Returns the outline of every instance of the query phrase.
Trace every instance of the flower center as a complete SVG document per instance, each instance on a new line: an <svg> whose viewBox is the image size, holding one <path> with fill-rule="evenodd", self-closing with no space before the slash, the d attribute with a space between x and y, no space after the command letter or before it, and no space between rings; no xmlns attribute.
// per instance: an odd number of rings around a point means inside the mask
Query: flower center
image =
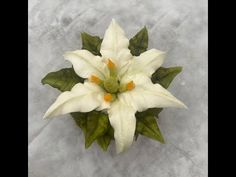
<svg viewBox="0 0 236 177"><path fill-rule="evenodd" d="M117 79L113 77L109 77L111 78L107 78L104 82L104 86L107 92L112 93L116 93L117 92L119 88L119 84Z"/></svg>
<svg viewBox="0 0 236 177"><path fill-rule="evenodd" d="M90 75L92 76L88 79L92 82L98 85L103 88L106 92L103 97L106 102L110 102L115 100L117 96L117 94L127 91L130 91L134 89L135 87L135 83L132 81L129 82L125 84L120 84L120 82L117 77L117 70L116 65L111 61L113 60L109 59L107 61L107 66L109 70L110 74L109 77L108 77L103 80L102 80L98 77L94 75Z"/></svg>

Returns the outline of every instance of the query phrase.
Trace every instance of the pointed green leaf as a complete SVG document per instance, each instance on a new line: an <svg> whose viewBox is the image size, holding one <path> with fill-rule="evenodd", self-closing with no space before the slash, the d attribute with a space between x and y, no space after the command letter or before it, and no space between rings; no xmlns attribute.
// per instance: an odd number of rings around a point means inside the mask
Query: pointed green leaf
<svg viewBox="0 0 236 177"><path fill-rule="evenodd" d="M101 56L100 52L100 48L102 40L101 38L97 36L93 36L87 33L83 32L82 34L81 32L82 44L82 49L85 49L89 51L95 55L97 55Z"/></svg>
<svg viewBox="0 0 236 177"><path fill-rule="evenodd" d="M136 112L136 117L138 118L148 116L156 116L157 117L160 112L161 112L163 108L150 108L145 111L141 112Z"/></svg>
<svg viewBox="0 0 236 177"><path fill-rule="evenodd" d="M114 131L109 122L108 117L106 114L96 111L91 111L93 112L85 113L77 112L71 113L71 114L75 121L78 126L83 130L85 139L85 147L88 148L97 138L97 142L101 148L105 151L106 151L109 145L111 140L114 139Z"/></svg>
<svg viewBox="0 0 236 177"><path fill-rule="evenodd" d="M66 91L70 91L73 86L78 83L84 81L84 79L80 77L75 73L73 68L66 68L59 70L60 71L52 72L48 73L41 81L43 85L46 84L47 84L63 92Z"/></svg>
<svg viewBox="0 0 236 177"><path fill-rule="evenodd" d="M134 37L130 39L129 43L129 47L128 47L130 50L131 54L135 56L139 56L139 55L147 50L148 46L148 32L146 27L145 27L139 31Z"/></svg>
<svg viewBox="0 0 236 177"><path fill-rule="evenodd" d="M136 112L136 113L135 115L137 119L142 118L147 116L151 116L156 117L158 118L158 114L164 109L162 108L150 108L145 111L141 112ZM138 138L138 134L139 135L138 131L136 129L135 136L135 140L139 139Z"/></svg>
<svg viewBox="0 0 236 177"><path fill-rule="evenodd" d="M178 74L182 71L182 67L173 67L167 68L161 67L152 75L152 79L151 77L153 83L158 83L164 87L164 88L168 88L168 87L177 74Z"/></svg>
<svg viewBox="0 0 236 177"><path fill-rule="evenodd" d="M108 127L109 123L108 116L106 114L99 112L93 111L89 113L88 113L86 126L85 143L85 147L88 148L98 137L103 136L106 131Z"/></svg>
<svg viewBox="0 0 236 177"><path fill-rule="evenodd" d="M109 125L109 126L105 134L98 138L97 141L98 145L105 151L106 151L112 139L114 139L114 131L110 124Z"/></svg>
<svg viewBox="0 0 236 177"><path fill-rule="evenodd" d="M97 143L102 149L102 150L106 151L110 143L111 139L111 137L105 134L105 135L102 136L97 139Z"/></svg>
<svg viewBox="0 0 236 177"><path fill-rule="evenodd" d="M86 125L87 119L87 113L77 112L73 112L75 113L71 113L71 115L75 121L78 126L83 130L84 134L86 134L87 127L86 129L87 123Z"/></svg>
<svg viewBox="0 0 236 177"><path fill-rule="evenodd" d="M141 117L137 118L136 129L136 130L138 133L153 139L158 141L162 143L164 143L164 139L158 126L157 121L154 116L144 116L146 117Z"/></svg>

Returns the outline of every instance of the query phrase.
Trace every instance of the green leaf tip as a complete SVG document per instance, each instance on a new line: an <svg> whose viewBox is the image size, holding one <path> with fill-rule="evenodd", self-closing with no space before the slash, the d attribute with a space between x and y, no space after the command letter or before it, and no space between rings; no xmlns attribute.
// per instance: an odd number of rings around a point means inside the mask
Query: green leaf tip
<svg viewBox="0 0 236 177"><path fill-rule="evenodd" d="M148 46L148 32L146 26L144 26L134 37L129 40L129 44L128 48L130 49L131 54L135 56L139 56L139 55L147 50Z"/></svg>
<svg viewBox="0 0 236 177"><path fill-rule="evenodd" d="M162 108L150 108L145 111L141 112L136 112L135 116L137 117L135 118L141 118L145 116L154 116L158 117L159 113L164 109Z"/></svg>
<svg viewBox="0 0 236 177"><path fill-rule="evenodd" d="M177 75L178 74L182 71L182 67L178 66L176 67L171 67L167 68L161 67L157 70L155 72L152 76L151 79L153 83L158 83L163 86L163 87L167 89L168 88L170 84Z"/></svg>
<svg viewBox="0 0 236 177"><path fill-rule="evenodd" d="M101 56L100 49L102 41L102 39L98 36L93 36L85 32L83 32L81 33L82 45L82 49L84 49L89 51L95 55L97 55Z"/></svg>
<svg viewBox="0 0 236 177"><path fill-rule="evenodd" d="M97 144L100 146L103 151L107 151L107 149L112 139L113 141L114 137L114 130L110 124L110 122L107 129L107 130L104 135L100 136L97 140Z"/></svg>
<svg viewBox="0 0 236 177"><path fill-rule="evenodd" d="M156 118L153 116L145 116L137 118L136 129L137 132L142 135L146 136L150 138L158 141L162 143L165 143L164 139L160 130L158 126Z"/></svg>
<svg viewBox="0 0 236 177"><path fill-rule="evenodd" d="M88 114L87 121L87 131L85 137L85 148L88 148L96 139L104 134L108 126L108 116L105 114L100 113L93 111L92 112Z"/></svg>
<svg viewBox="0 0 236 177"><path fill-rule="evenodd" d="M80 77L75 73L73 68L65 68L58 71L54 72L52 72L48 73L41 81L41 82L43 85L47 84L63 92L66 91L70 91L73 86L78 83L83 83L84 81L84 79Z"/></svg>
<svg viewBox="0 0 236 177"><path fill-rule="evenodd" d="M107 132L109 125L108 115L97 111L90 111L92 112L84 113L77 112L75 113L71 113L71 114L75 121L78 126L83 130L85 139L85 147L86 149L91 146L92 143L97 139L102 136ZM107 144L107 140L105 140L106 142ZM109 145L108 143L107 147Z"/></svg>

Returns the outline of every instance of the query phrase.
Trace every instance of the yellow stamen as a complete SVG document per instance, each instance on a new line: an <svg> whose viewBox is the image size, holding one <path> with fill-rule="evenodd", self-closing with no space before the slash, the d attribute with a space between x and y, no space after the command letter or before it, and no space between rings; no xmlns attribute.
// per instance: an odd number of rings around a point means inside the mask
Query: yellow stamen
<svg viewBox="0 0 236 177"><path fill-rule="evenodd" d="M112 96L110 93L106 93L104 96L104 100L108 102L111 102L113 97Z"/></svg>
<svg viewBox="0 0 236 177"><path fill-rule="evenodd" d="M135 88L135 85L133 81L129 81L131 82L127 83L126 88L127 90L131 90Z"/></svg>
<svg viewBox="0 0 236 177"><path fill-rule="evenodd" d="M109 58L107 64L107 65L109 69L115 69L115 65Z"/></svg>
<svg viewBox="0 0 236 177"><path fill-rule="evenodd" d="M97 77L98 76L92 75L91 74L90 81L95 83L98 84L102 81Z"/></svg>

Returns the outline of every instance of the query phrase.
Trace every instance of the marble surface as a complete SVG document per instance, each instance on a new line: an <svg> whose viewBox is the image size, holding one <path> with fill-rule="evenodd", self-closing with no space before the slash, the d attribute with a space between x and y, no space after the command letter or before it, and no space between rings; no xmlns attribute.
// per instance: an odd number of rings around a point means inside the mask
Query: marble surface
<svg viewBox="0 0 236 177"><path fill-rule="evenodd" d="M207 0L129 0L112 1L108 0L99 1L85 0L29 0L29 20L29 62L28 66L29 78L29 88L28 149L29 177L204 177L208 176L207 164L208 127L207 72L207 44ZM112 18L116 19L126 32L129 39L146 24L150 37L149 48L157 48L168 52L164 66L183 66L183 72L177 77L168 89L188 106L189 110L170 108L165 109L160 115L160 126L167 143L163 145L157 142L142 136L132 146L127 152L117 155L115 151L114 141L106 153L101 151L96 143L86 151L84 147L84 137L69 115L49 120L42 120L43 114L56 98L60 92L50 87L41 85L40 80L47 73L71 65L65 61L62 55L64 51L77 49L81 48L80 32L84 31L102 36Z"/></svg>

